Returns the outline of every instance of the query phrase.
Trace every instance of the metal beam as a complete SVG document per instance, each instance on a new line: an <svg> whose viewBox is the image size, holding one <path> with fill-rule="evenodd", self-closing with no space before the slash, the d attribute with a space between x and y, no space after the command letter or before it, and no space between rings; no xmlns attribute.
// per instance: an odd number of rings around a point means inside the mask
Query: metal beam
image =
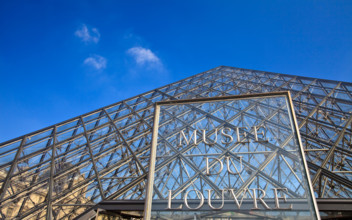
<svg viewBox="0 0 352 220"><path fill-rule="evenodd" d="M90 144L90 140L87 133L86 127L84 123L82 116L80 119L81 121L82 126L84 129L84 135L86 139L87 143L86 142L86 147L88 148L90 159L91 157L91 162L94 170L96 179L98 184L98 188L100 192L101 197L104 201L105 197L101 183L100 176L99 178L99 173L97 169L94 157L94 155L91 148Z"/></svg>

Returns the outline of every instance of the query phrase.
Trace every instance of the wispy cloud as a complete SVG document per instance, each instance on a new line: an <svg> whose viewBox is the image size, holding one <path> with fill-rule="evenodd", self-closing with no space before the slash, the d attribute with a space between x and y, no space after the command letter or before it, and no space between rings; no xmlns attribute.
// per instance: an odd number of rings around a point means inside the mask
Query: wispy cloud
<svg viewBox="0 0 352 220"><path fill-rule="evenodd" d="M98 43L100 39L100 34L97 28L88 28L86 24L83 24L79 29L75 31L75 36L79 37L83 42L88 43L92 42L94 43Z"/></svg>
<svg viewBox="0 0 352 220"><path fill-rule="evenodd" d="M99 55L93 55L89 57L84 60L84 64L88 66L90 66L96 69L97 70L102 70L106 68L107 61L106 58L103 57Z"/></svg>
<svg viewBox="0 0 352 220"><path fill-rule="evenodd" d="M150 49L141 47L134 47L127 50L127 54L133 57L136 63L141 66L143 65L147 65L150 67L162 67L162 63L161 61Z"/></svg>

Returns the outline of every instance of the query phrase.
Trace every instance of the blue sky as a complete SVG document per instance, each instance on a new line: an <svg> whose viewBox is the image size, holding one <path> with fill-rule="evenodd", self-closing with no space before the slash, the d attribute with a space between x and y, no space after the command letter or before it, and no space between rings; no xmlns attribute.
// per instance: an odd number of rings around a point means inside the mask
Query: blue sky
<svg viewBox="0 0 352 220"><path fill-rule="evenodd" d="M0 1L0 143L7 140L68 119L104 106L218 66L223 65L352 82L352 1L155 1L13 1Z"/></svg>

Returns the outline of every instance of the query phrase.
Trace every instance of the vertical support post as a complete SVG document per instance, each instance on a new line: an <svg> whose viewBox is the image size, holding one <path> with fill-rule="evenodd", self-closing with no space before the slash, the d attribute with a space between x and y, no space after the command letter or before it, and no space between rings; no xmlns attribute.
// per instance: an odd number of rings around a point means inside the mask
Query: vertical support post
<svg viewBox="0 0 352 220"><path fill-rule="evenodd" d="M55 161L56 143L56 130L57 128L55 124L52 137L52 147L51 164L50 169L49 184L49 188L47 198L47 209L46 218L47 220L51 220L53 219L52 206L52 196L54 184L54 179L53 181L55 169Z"/></svg>
<svg viewBox="0 0 352 220"><path fill-rule="evenodd" d="M321 187L322 183L322 176L320 173L319 180L319 185L318 194L318 198L321 198L322 192L322 188L321 190L322 186Z"/></svg>
<svg viewBox="0 0 352 220"><path fill-rule="evenodd" d="M144 218L145 220L149 220L151 217L152 195L153 196L154 175L156 158L156 152L158 135L159 119L160 110L160 106L156 104L155 105L155 111L153 128L152 139L152 144L150 154L150 163L148 177L148 181L146 195L144 210Z"/></svg>
<svg viewBox="0 0 352 220"><path fill-rule="evenodd" d="M311 194L313 208L314 208L317 219L320 220L320 217L318 208L317 203L315 198L311 180L310 179L309 172L306 159L305 157L304 148L303 148L299 130L299 127L297 123L294 107L291 97L290 93L288 90L286 98L287 102L289 108L288 109L289 114L292 121L293 130L295 131L295 134L297 138L300 151L302 157L302 161L304 166L304 173L306 176L308 186L308 190Z"/></svg>

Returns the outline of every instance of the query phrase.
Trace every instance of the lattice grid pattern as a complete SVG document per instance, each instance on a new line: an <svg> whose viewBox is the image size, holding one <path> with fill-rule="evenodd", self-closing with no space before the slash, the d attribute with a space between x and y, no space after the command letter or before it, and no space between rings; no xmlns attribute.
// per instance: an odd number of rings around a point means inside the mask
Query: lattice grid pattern
<svg viewBox="0 0 352 220"><path fill-rule="evenodd" d="M290 91L292 97L315 193L316 198L352 198L352 163L351 159L352 133L352 83L318 79L222 66L210 70L114 104L49 127L0 144L0 218L44 218L49 217L71 219L89 210L100 201L117 199L136 200L144 199L149 160L149 152L152 134L154 103L162 100L189 99L203 97L213 97L279 91ZM175 120L175 115L185 114L180 110L169 115L169 121ZM177 117L184 124L190 123L187 117ZM247 114L254 105L243 108L242 114Z"/></svg>

